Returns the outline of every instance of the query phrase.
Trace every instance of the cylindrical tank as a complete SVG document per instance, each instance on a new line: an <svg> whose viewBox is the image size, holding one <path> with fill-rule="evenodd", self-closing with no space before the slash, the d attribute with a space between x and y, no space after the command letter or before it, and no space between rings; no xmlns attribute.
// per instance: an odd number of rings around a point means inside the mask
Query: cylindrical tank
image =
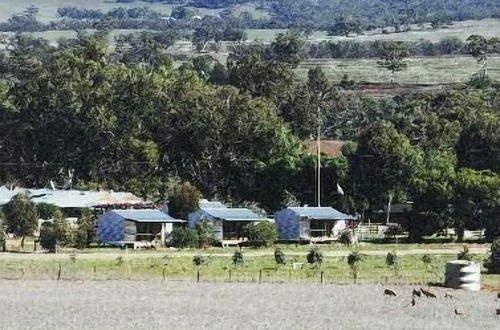
<svg viewBox="0 0 500 330"><path fill-rule="evenodd" d="M445 283L445 287L457 289L461 289L471 291L480 291L481 286L480 271L480 264L471 261L461 260L453 260L446 263Z"/></svg>

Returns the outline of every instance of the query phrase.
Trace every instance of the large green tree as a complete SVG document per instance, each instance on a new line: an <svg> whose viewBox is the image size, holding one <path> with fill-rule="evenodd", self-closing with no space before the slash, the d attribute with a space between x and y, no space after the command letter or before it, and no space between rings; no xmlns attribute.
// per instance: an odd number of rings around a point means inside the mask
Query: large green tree
<svg viewBox="0 0 500 330"><path fill-rule="evenodd" d="M38 212L35 204L27 194L20 193L13 196L11 200L6 204L4 210L7 227L7 232L11 233L18 237L21 237L21 247L24 248L24 243L25 237L33 234L38 225Z"/></svg>
<svg viewBox="0 0 500 330"><path fill-rule="evenodd" d="M368 205L373 210L380 209L389 202L403 202L407 200L409 189L409 184L422 165L422 152L419 148L412 145L407 137L396 130L393 125L383 122L377 122L362 132L358 140L358 147L355 155L351 157L350 171L349 175L352 183L352 190L357 195L358 203Z"/></svg>

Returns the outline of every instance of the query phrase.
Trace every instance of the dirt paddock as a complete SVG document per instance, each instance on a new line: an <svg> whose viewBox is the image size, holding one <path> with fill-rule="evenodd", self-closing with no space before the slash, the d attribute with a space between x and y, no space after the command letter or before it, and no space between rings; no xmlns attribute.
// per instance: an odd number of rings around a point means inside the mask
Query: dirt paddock
<svg viewBox="0 0 500 330"><path fill-rule="evenodd" d="M500 307L500 302L495 293L471 293L437 289L432 289L438 294L438 298L417 298L415 307L411 306L411 287L393 287L399 296L391 297L383 295L384 287L373 285L331 285L220 283L205 283L137 281L91 281L87 282L51 281L10 281L0 280L0 329L153 329L390 329L500 329L500 316L495 315L495 309ZM451 292L457 299L444 298L444 292ZM455 309L460 311L465 315L455 315Z"/></svg>

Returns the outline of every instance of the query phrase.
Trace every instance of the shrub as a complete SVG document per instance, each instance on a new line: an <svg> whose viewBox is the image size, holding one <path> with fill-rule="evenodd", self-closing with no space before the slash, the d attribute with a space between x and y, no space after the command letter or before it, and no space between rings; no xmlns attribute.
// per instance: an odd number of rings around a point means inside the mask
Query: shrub
<svg viewBox="0 0 500 330"><path fill-rule="evenodd" d="M423 255L421 259L422 261L425 265L429 265L433 263L433 257L429 254L427 253Z"/></svg>
<svg viewBox="0 0 500 330"><path fill-rule="evenodd" d="M282 250L278 248L274 252L275 261L277 265L286 265L286 259L285 255L282 251Z"/></svg>
<svg viewBox="0 0 500 330"><path fill-rule="evenodd" d="M2 250L3 251L7 250L6 249L5 245L6 243L5 224L3 212L0 209L0 246Z"/></svg>
<svg viewBox="0 0 500 330"><path fill-rule="evenodd" d="M77 248L84 248L89 246L94 241L96 237L96 233L97 229L96 222L97 219L94 213L89 209L83 209L81 216L77 219L78 228L76 232L75 239L75 244Z"/></svg>
<svg viewBox="0 0 500 330"><path fill-rule="evenodd" d="M319 250L318 248L313 248L315 249L310 250L306 257L307 262L315 267L320 267L322 263L323 259L323 255L322 254Z"/></svg>
<svg viewBox="0 0 500 330"><path fill-rule="evenodd" d="M277 233L275 225L268 221L263 221L256 224L250 224L245 228L246 234L251 241L257 242L267 247L271 246L277 238Z"/></svg>
<svg viewBox="0 0 500 330"><path fill-rule="evenodd" d="M57 246L68 246L72 245L73 241L72 232L71 228L64 215L60 210L56 210L53 216L53 221L43 223L40 230L40 244L42 247L50 252L55 252Z"/></svg>
<svg viewBox="0 0 500 330"><path fill-rule="evenodd" d="M353 234L350 230L346 230L341 233L339 238L339 242L347 246L349 246L353 244L354 243L354 239Z"/></svg>
<svg viewBox="0 0 500 330"><path fill-rule="evenodd" d="M242 265L244 264L244 260L242 252L238 251L237 251L233 254L232 258L233 266L237 267Z"/></svg>
<svg viewBox="0 0 500 330"><path fill-rule="evenodd" d="M388 252L387 256L386 257L386 263L387 267L392 267L398 264L398 259L399 259L395 251L393 252Z"/></svg>
<svg viewBox="0 0 500 330"><path fill-rule="evenodd" d="M40 244L42 247L50 252L55 252L56 245L57 241L55 231L54 224L50 222L45 222L41 225L40 234Z"/></svg>
<svg viewBox="0 0 500 330"><path fill-rule="evenodd" d="M36 205L38 213L40 218L45 220L49 220L53 218L54 214L58 209L58 207L52 204L44 203L40 203Z"/></svg>
<svg viewBox="0 0 500 330"><path fill-rule="evenodd" d="M199 246L200 248L204 248L213 244L214 240L213 235L213 226L208 221L204 220L203 220L196 223L196 231L198 236Z"/></svg>
<svg viewBox="0 0 500 330"><path fill-rule="evenodd" d="M181 227L177 227L179 228L174 228L171 234L171 238L170 243L173 246L178 248L195 247L198 245L198 236L195 230L189 228Z"/></svg>
<svg viewBox="0 0 500 330"><path fill-rule="evenodd" d="M200 267L206 263L204 262L206 262L204 257L200 255L198 255L193 257L193 265L198 266L196 267Z"/></svg>
<svg viewBox="0 0 500 330"><path fill-rule="evenodd" d="M83 249L87 247L88 247L88 240L89 242L88 236L88 232L87 228L83 225L79 225L75 233L75 247L78 249Z"/></svg>
<svg viewBox="0 0 500 330"><path fill-rule="evenodd" d="M53 222L58 247L59 246L65 247L73 245L73 232L70 225L64 215L62 211L58 209L54 212L53 217Z"/></svg>
<svg viewBox="0 0 500 330"><path fill-rule="evenodd" d="M490 254L489 258L485 261L484 265L487 269L489 274L490 273L495 274L500 274L500 237L493 241L493 242L490 249Z"/></svg>

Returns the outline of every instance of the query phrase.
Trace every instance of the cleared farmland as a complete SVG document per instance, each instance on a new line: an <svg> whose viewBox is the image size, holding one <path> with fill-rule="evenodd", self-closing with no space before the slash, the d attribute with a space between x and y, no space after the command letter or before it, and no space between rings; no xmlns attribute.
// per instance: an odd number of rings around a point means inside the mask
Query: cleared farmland
<svg viewBox="0 0 500 330"><path fill-rule="evenodd" d="M476 73L479 68L475 60L469 56L456 56L452 57L414 57L407 60L408 66L406 70L396 73L396 82L407 84L435 84L458 83L468 81L472 74ZM345 73L351 80L382 83L390 82L391 74L389 70L379 67L377 64L378 59L357 59L351 60L339 59L337 60L312 60L303 62L298 69L299 76L303 78L307 77L307 70L317 66L321 67L331 81L340 81ZM500 80L500 57L490 57L488 73L493 80Z"/></svg>
<svg viewBox="0 0 500 330"><path fill-rule="evenodd" d="M439 294L437 299L418 298L414 307L410 305L412 287L392 287L400 294L396 297L383 296L383 286L348 285L342 286L326 285L261 284L223 283L142 282L128 281L86 282L22 281L18 282L0 281L0 291L2 295L2 307L0 311L0 329L85 329L138 328L194 329L207 328L230 329L389 329L492 329L498 327L499 317L494 314L500 303L493 293L452 292L457 298L453 300L444 299L444 289L433 289ZM455 315L454 309L462 311L465 315Z"/></svg>

